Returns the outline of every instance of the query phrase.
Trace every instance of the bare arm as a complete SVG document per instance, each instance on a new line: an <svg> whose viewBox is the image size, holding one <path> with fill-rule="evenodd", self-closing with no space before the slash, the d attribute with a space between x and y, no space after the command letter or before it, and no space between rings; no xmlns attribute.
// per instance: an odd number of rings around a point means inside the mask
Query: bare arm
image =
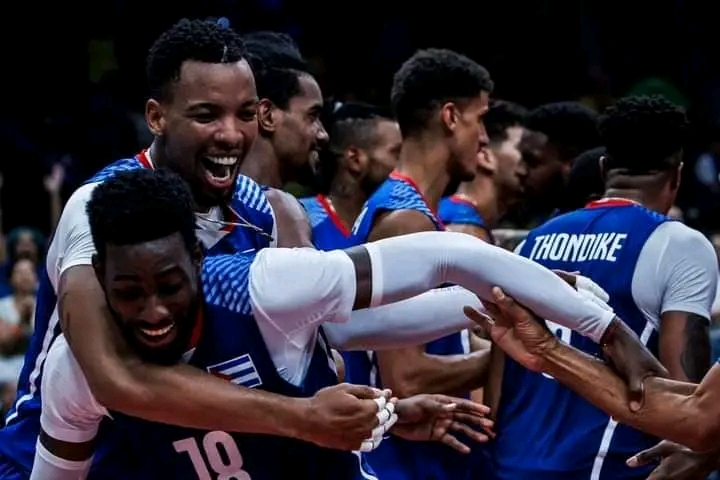
<svg viewBox="0 0 720 480"><path fill-rule="evenodd" d="M711 356L709 336L709 320L697 314L673 311L662 314L659 342L659 359L668 370L671 378L688 382L700 382L707 372L711 363Z"/></svg>
<svg viewBox="0 0 720 480"><path fill-rule="evenodd" d="M129 349L107 310L104 295L91 267L82 265L69 268L62 276L59 288L59 311L63 332L98 401L109 409L148 420L201 429L235 431L270 434L295 437L299 435L298 427L304 415L306 400L288 398L262 391L239 388L187 365L159 366L143 362Z"/></svg>
<svg viewBox="0 0 720 480"><path fill-rule="evenodd" d="M390 350L376 351L380 373L384 386L390 389L401 398L423 393L462 394L483 385L490 357L489 352L475 352L463 355L438 356L426 353L425 346L421 346ZM419 232L436 230L426 215L416 211L401 211L389 212L377 220L369 236L370 241Z"/></svg>
<svg viewBox="0 0 720 480"><path fill-rule="evenodd" d="M684 384L654 377L648 378L645 382L644 402L641 409L633 414L628 407L629 401L627 385L611 369L601 362L564 344L559 344L556 348L550 350L544 358L544 370L561 382L619 421L642 430L653 435L680 443L699 451L705 451L717 447L720 437L720 367L714 366L699 385Z"/></svg>
<svg viewBox="0 0 720 480"><path fill-rule="evenodd" d="M267 189L266 196L273 210L276 224L278 225L277 234L277 247L307 247L314 248L312 241L312 231L309 220L305 211L295 197L288 193L277 189Z"/></svg>

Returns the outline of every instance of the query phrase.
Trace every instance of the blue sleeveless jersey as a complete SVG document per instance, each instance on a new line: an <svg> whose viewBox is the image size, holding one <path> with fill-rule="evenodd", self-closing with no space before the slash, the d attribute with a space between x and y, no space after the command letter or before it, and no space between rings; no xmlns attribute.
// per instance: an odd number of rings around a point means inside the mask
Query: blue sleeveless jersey
<svg viewBox="0 0 720 480"><path fill-rule="evenodd" d="M446 446L433 442L410 442L390 435L375 451L366 456L380 479L406 480L441 479L453 480L466 477L468 469L468 456L460 454ZM386 212L398 210L413 210L421 212L431 220L437 230L444 230L444 226L432 211L423 197L412 181L394 172L369 198L355 224L352 232L353 244L358 245L366 242L378 216ZM383 387L374 352L344 352L346 378L346 382ZM466 353L467 349L459 332L426 344L426 352L436 355L450 355Z"/></svg>
<svg viewBox="0 0 720 480"><path fill-rule="evenodd" d="M132 442L132 457L144 459L143 478L174 478L273 480L291 478L338 480L372 479L371 471L358 454L323 448L293 439L264 435L239 434L221 431L203 431L149 422L119 414L112 414L118 427ZM203 267L203 292L205 299L205 312L202 333L189 361L194 366L241 386L261 389L292 397L309 397L320 389L337 383L335 366L321 329L306 377L299 387L288 383L278 373L251 311L248 289L248 271L256 253L206 257Z"/></svg>
<svg viewBox="0 0 720 480"><path fill-rule="evenodd" d="M35 316L35 329L25 356L25 361L19 377L16 402L8 413L5 427L0 430L0 465L10 461L20 470L29 474L34 458L36 440L40 430L39 418L41 406L40 385L44 361L52 341L60 332L57 317L53 315L57 301L55 292L44 268L39 283ZM239 176L231 202L232 208L248 222L255 225L262 233L250 228L230 225L222 228L225 234L208 250L208 254L225 253L268 247L273 230L273 217L270 206L261 187L247 177ZM120 172L129 171L151 166L142 152L135 157L120 160L103 168L85 183L97 183L105 181ZM100 441L94 464L99 470L104 463L105 456L103 447L109 443ZM104 432L102 428L99 437L103 438ZM117 441L117 435L112 435L113 441ZM102 478L111 478L107 472ZM95 478L92 470L90 478Z"/></svg>
<svg viewBox="0 0 720 480"><path fill-rule="evenodd" d="M646 479L653 467L629 469L624 462L632 455L655 444L657 440L625 425L619 425L598 409L547 375L532 373L507 357L505 364L501 401L496 424L497 438L493 445L495 477L499 479L570 480L590 479L596 480ZM556 217L530 232L520 254L552 269L577 271L593 280L609 293L612 308L654 353L658 354L657 333L654 326L645 318L632 298L632 278L640 253L648 238L668 218L637 205L611 200L591 203L587 208ZM549 328L566 342L591 355L601 357L600 347L590 339L548 321Z"/></svg>
<svg viewBox="0 0 720 480"><path fill-rule="evenodd" d="M471 225L482 229L487 232L490 243L495 243L492 233L482 217L475 207L465 199L457 195L454 195L441 199L438 210L438 215L441 221L446 225Z"/></svg>
<svg viewBox="0 0 720 480"><path fill-rule="evenodd" d="M331 250L348 248L353 245L350 233L335 212L324 195L318 194L317 196L301 198L300 202L308 215L312 230L313 244L317 249L326 251Z"/></svg>

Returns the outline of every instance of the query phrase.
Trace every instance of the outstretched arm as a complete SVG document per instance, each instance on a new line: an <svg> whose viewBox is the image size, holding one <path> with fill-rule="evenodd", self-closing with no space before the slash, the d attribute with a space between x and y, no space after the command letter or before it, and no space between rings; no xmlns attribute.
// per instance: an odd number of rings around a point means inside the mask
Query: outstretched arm
<svg viewBox="0 0 720 480"><path fill-rule="evenodd" d="M300 328L310 323L343 322L351 320L351 311L395 303L421 294L447 283L459 285L476 294L482 299L492 301L491 289L495 284L501 286L542 317L573 329L599 342L615 314L581 295L553 272L533 262L464 234L448 232L424 232L380 240L342 251L323 252L309 249L264 249L258 253L250 271L250 294L253 299L255 313L269 318L272 323L292 323L292 327ZM285 280L283 295L276 295L273 287L281 277Z"/></svg>
<svg viewBox="0 0 720 480"><path fill-rule="evenodd" d="M644 402L636 409L631 410L628 406L631 402L628 386L617 374L601 361L561 342L536 320L533 314L497 289L495 293L495 311L491 307L495 321L491 322L469 309L465 310L469 316L485 326L496 344L517 361L530 369L547 373L619 421L653 435L680 443L699 451L706 451L717 447L720 437L720 368L716 363L699 385L652 377L646 378L644 382Z"/></svg>

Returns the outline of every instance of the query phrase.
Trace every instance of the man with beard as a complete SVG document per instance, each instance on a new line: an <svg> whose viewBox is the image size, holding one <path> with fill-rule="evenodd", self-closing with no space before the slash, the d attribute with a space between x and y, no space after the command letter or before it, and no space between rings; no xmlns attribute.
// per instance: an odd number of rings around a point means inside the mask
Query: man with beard
<svg viewBox="0 0 720 480"><path fill-rule="evenodd" d="M373 105L351 102L342 104L330 117L330 143L321 153L318 168L318 176L321 194L301 200L310 220L313 231L313 244L321 250L344 248L351 244L350 230L367 199L388 176L396 164L402 140L398 124L392 118L391 113Z"/></svg>
<svg viewBox="0 0 720 480"><path fill-rule="evenodd" d="M274 188L281 188L290 181L309 184L313 181L311 164L317 164L318 153L328 140L328 135L322 123L323 101L321 90L316 80L309 72L308 67L293 39L286 34L267 31L249 33L243 37L248 52L250 64L255 76L259 100L257 121L260 134L240 171L262 185Z"/></svg>
<svg viewBox="0 0 720 480"><path fill-rule="evenodd" d="M521 142L520 147L525 168L525 175L522 179L529 212L534 215L542 222L560 206L573 160L584 151L601 145L598 129L598 115L578 102L567 101L544 104L531 111L526 122L526 131Z"/></svg>
<svg viewBox="0 0 720 480"><path fill-rule="evenodd" d="M489 110L484 120L489 142L486 152L478 154L477 172L473 180L461 183L456 193L440 201L439 216L449 231L457 231L470 234L495 244L491 231L506 212L520 200L522 193L521 178L525 175L522 157L519 147L524 131L523 126L527 112L523 107L514 103L495 99L490 104Z"/></svg>
<svg viewBox="0 0 720 480"><path fill-rule="evenodd" d="M253 250L273 245L277 230L270 206L259 186L237 172L257 134L257 92L241 38L229 28L198 20L182 20L161 35L148 54L147 69L150 97L146 104L146 119L155 139L147 151L109 166L73 194L68 201L48 251L46 273L41 280L33 336L18 383L18 398L0 434L0 478L27 478L32 465L40 417L40 384L48 349L61 328L96 398L109 409L153 421L170 422L189 427L285 435L336 448L357 449L366 436L349 436L345 419L328 417L334 402L348 402L348 396L340 391L316 398L312 416L292 398L240 388L187 365L158 366L140 360L128 347L108 316L105 296L90 264L94 251L85 206L96 186L120 171L144 168L167 168L178 173L191 187L197 214L198 235L205 249L213 253ZM102 472L112 479L112 460L99 451L92 472ZM355 409L377 412L377 404L371 399L355 399ZM297 430L293 424L314 418L315 428Z"/></svg>

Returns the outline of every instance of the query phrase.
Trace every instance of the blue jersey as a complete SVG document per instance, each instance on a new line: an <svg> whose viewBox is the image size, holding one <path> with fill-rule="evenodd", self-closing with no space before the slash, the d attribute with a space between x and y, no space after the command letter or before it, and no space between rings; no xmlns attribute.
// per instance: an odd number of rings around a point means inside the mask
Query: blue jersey
<svg viewBox="0 0 720 480"><path fill-rule="evenodd" d="M495 242L491 232L484 220L473 204L462 196L457 194L441 199L439 204L438 215L441 221L446 225L469 225L477 227L487 232L488 236L489 242L494 244Z"/></svg>
<svg viewBox="0 0 720 480"><path fill-rule="evenodd" d="M621 479L646 479L653 467L629 469L624 462L632 455L655 444L656 439L615 421L548 375L531 372L508 358L505 363L501 401L496 424L497 438L493 446L495 476L499 479L517 480L531 478L536 480ZM556 217L531 231L521 249L521 255L534 260L548 268L579 272L599 284L610 296L609 304L650 349L654 354L658 353L657 332L635 303L632 294L632 279L640 253L648 238L668 218L636 204L621 200L606 200L592 203L586 208ZM548 321L549 328L565 341L588 354L601 357L600 347L591 340Z"/></svg>
<svg viewBox="0 0 720 480"><path fill-rule="evenodd" d="M54 313L57 301L56 293L44 268L38 289L33 336L25 356L25 362L19 378L16 402L6 418L7 425L0 430L0 462L14 462L20 470L29 472L34 459L36 439L40 430L39 418L41 409L40 384L44 361L52 341L60 332L58 320ZM208 250L210 254L260 249L269 246L274 221L270 206L261 187L247 177L239 176L231 202L232 209L255 228L238 227L234 217L227 225L218 226ZM135 157L120 160L102 169L85 183L97 183L105 181L120 172L152 167L145 154L141 153ZM94 464L98 469L104 463L103 446L108 444L101 441ZM203 231L197 233L202 238Z"/></svg>
<svg viewBox="0 0 720 480"><path fill-rule="evenodd" d="M325 195L319 194L317 196L302 198L300 202L304 208L309 218L312 229L312 235L313 243L317 249L326 251L331 250L348 248L353 245L349 230L338 216L336 212Z"/></svg>
<svg viewBox="0 0 720 480"><path fill-rule="evenodd" d="M441 444L429 442L411 442L391 436L382 443L378 449L368 454L368 459L379 477L397 480L414 479L453 479L463 478L467 475L468 463L467 457ZM398 210L413 210L421 212L429 218L437 230L444 230L443 224L429 206L421 193L412 180L394 171L367 201L353 228L354 245L366 242L378 216L386 212ZM347 382L381 387L382 383L373 352L351 352L344 354ZM450 355L466 353L469 348L467 340L461 333L456 333L426 344L426 351L431 354L440 355Z"/></svg>
<svg viewBox="0 0 720 480"><path fill-rule="evenodd" d="M358 454L323 448L294 439L264 435L239 434L221 431L203 431L150 422L112 413L117 427L132 441L132 457L144 459L144 478L209 478L271 480L288 478L346 480L374 478L367 466ZM252 314L248 291L248 271L256 253L205 257L202 273L205 307L202 332L189 360L190 364L240 386L261 389L292 397L310 397L320 389L337 383L335 366L321 328L305 380L298 386L290 384L279 375Z"/></svg>

